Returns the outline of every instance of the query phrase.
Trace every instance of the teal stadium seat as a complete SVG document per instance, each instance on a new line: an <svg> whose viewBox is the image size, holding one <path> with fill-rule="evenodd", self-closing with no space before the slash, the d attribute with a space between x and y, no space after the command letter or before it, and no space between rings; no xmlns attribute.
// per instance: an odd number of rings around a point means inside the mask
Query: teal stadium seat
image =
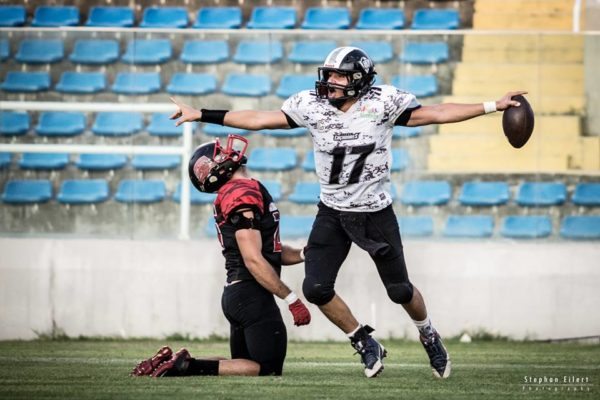
<svg viewBox="0 0 600 400"><path fill-rule="evenodd" d="M168 137L180 137L183 133L183 125L175 126L175 120L170 120L170 113L153 113L151 116L149 125L147 126L147 130L151 136Z"/></svg>
<svg viewBox="0 0 600 400"><path fill-rule="evenodd" d="M226 76L226 78L222 88L222 92L230 96L251 97L260 97L268 95L271 90L271 79L269 75L263 74L251 74L231 73Z"/></svg>
<svg viewBox="0 0 600 400"><path fill-rule="evenodd" d="M560 205L565 202L567 195L566 185L561 182L524 182L519 186L516 198L516 201L519 206L547 206Z"/></svg>
<svg viewBox="0 0 600 400"><path fill-rule="evenodd" d="M494 227L494 221L492 216L486 215L471 215L467 216L457 215L450 215L447 220L443 233L444 237L461 238L487 238L492 236Z"/></svg>
<svg viewBox="0 0 600 400"><path fill-rule="evenodd" d="M71 94L91 94L98 93L106 89L106 78L103 72L79 72L67 71L62 73L61 77L55 87L55 90L59 92Z"/></svg>
<svg viewBox="0 0 600 400"><path fill-rule="evenodd" d="M450 183L447 181L412 181L406 183L404 186L401 198L401 202L406 205L417 206L437 206L447 204L451 197L452 193L452 189Z"/></svg>
<svg viewBox="0 0 600 400"><path fill-rule="evenodd" d="M417 137L421 135L422 131L422 127L414 127L398 126L394 126L393 130L393 134L392 139L405 139Z"/></svg>
<svg viewBox="0 0 600 400"><path fill-rule="evenodd" d="M392 161L391 172L397 172L405 170L408 166L410 161L410 157L408 153L405 149L392 149Z"/></svg>
<svg viewBox="0 0 600 400"><path fill-rule="evenodd" d="M262 135L280 138L285 138L300 137L305 136L307 132L307 128L297 127L299 128L287 129L273 129L261 130L260 132Z"/></svg>
<svg viewBox="0 0 600 400"><path fill-rule="evenodd" d="M18 136L25 135L29 131L30 125L30 117L28 113L24 112L4 111L0 111L0 136Z"/></svg>
<svg viewBox="0 0 600 400"><path fill-rule="evenodd" d="M185 28L188 24L188 20L187 9L182 7L149 7L144 9L142 20L140 24L140 28Z"/></svg>
<svg viewBox="0 0 600 400"><path fill-rule="evenodd" d="M600 215L581 215L579 216L568 216L564 218L561 223L560 234L563 237L568 239L589 240L595 240L600 239Z"/></svg>
<svg viewBox="0 0 600 400"><path fill-rule="evenodd" d="M428 237L433 235L434 227L434 223L432 217L428 216L423 216L419 215L417 216L404 216L397 219L399 224L401 235L404 237Z"/></svg>
<svg viewBox="0 0 600 400"><path fill-rule="evenodd" d="M229 48L227 42L223 40L210 40L204 41L197 40L193 41L185 41L183 47L180 58L181 62L189 64L213 64L225 62L229 59Z"/></svg>
<svg viewBox="0 0 600 400"><path fill-rule="evenodd" d="M427 97L435 95L438 93L438 86L437 77L433 75L410 76L404 75L397 75L392 77L392 85L398 88L411 93L418 97Z"/></svg>
<svg viewBox="0 0 600 400"><path fill-rule="evenodd" d="M507 203L510 197L510 192L508 184L505 182L465 182L462 187L461 192L459 196L459 200L462 205L469 206L485 207L486 206L499 206Z"/></svg>
<svg viewBox="0 0 600 400"><path fill-rule="evenodd" d="M98 112L96 116L94 123L92 127L92 131L95 135L106 136L130 136L140 131L143 126L143 117L141 113L133 112Z"/></svg>
<svg viewBox="0 0 600 400"><path fill-rule="evenodd" d="M382 41L355 41L350 43L350 46L356 47L361 49L366 52L375 64L384 64L389 62L393 60L393 50L392 46L390 42Z"/></svg>
<svg viewBox="0 0 600 400"><path fill-rule="evenodd" d="M6 168L6 167L10 166L12 157L11 153L0 152L0 169Z"/></svg>
<svg viewBox="0 0 600 400"><path fill-rule="evenodd" d="M50 27L71 26L75 26L79 25L80 14L79 13L79 8L74 6L38 6L35 10L32 22L32 26L37 27Z"/></svg>
<svg viewBox="0 0 600 400"><path fill-rule="evenodd" d="M116 40L106 39L80 39L75 42L73 50L69 58L72 63L80 64L101 65L114 63L119 57L119 44Z"/></svg>
<svg viewBox="0 0 600 400"><path fill-rule="evenodd" d="M282 186L280 182L274 181L260 181L267 190L271 196L274 202L278 202L282 197Z"/></svg>
<svg viewBox="0 0 600 400"><path fill-rule="evenodd" d="M582 206L591 207L595 207L600 206L600 183L580 183L576 185L572 198L572 202L577 205Z"/></svg>
<svg viewBox="0 0 600 400"><path fill-rule="evenodd" d="M233 58L234 63L251 65L276 63L281 61L283 57L283 44L279 41L256 41L244 40L239 43Z"/></svg>
<svg viewBox="0 0 600 400"><path fill-rule="evenodd" d="M327 30L348 29L351 22L351 16L348 8L336 7L329 8L311 7L305 11L304 21L301 26L302 29L320 29Z"/></svg>
<svg viewBox="0 0 600 400"><path fill-rule="evenodd" d="M281 79L280 83L276 91L276 95L281 98L286 99L295 94L301 91L306 90L311 90L315 88L316 76L313 74L309 75L289 74L285 74Z"/></svg>
<svg viewBox="0 0 600 400"><path fill-rule="evenodd" d="M138 64L149 65L166 63L172 58L172 48L170 40L166 39L135 39L128 42L126 50L121 59L122 62L129 64Z"/></svg>
<svg viewBox="0 0 600 400"><path fill-rule="evenodd" d="M320 184L317 182L297 182L294 187L293 191L288 197L288 201L298 204L317 204L320 200Z"/></svg>
<svg viewBox="0 0 600 400"><path fill-rule="evenodd" d="M460 24L460 18L458 10L452 9L419 9L414 12L411 29L420 30L446 30L457 29Z"/></svg>
<svg viewBox="0 0 600 400"><path fill-rule="evenodd" d="M160 75L158 72L119 72L111 89L116 93L126 95L145 95L159 92L161 88Z"/></svg>
<svg viewBox="0 0 600 400"><path fill-rule="evenodd" d="M4 91L11 92L29 92L29 93L45 91L50 88L50 76L48 72L30 72L10 71L6 74L4 82L0 86Z"/></svg>
<svg viewBox="0 0 600 400"><path fill-rule="evenodd" d="M27 39L20 42L15 58L19 63L36 64L46 64L60 62L64 57L64 46L62 40L46 39Z"/></svg>
<svg viewBox="0 0 600 400"><path fill-rule="evenodd" d="M120 154L88 154L84 153L79 155L76 160L75 164L80 170L101 171L108 171L122 169L127 163L127 156Z"/></svg>
<svg viewBox="0 0 600 400"><path fill-rule="evenodd" d="M78 179L76 180L66 180L62 182L57 197L58 203L74 205L93 204L100 203L109 199L109 187L108 182L104 179L96 179L86 180Z"/></svg>
<svg viewBox="0 0 600 400"><path fill-rule="evenodd" d="M26 204L45 203L52 199L52 183L48 180L9 180L6 184L2 196L2 202L10 204Z"/></svg>
<svg viewBox="0 0 600 400"><path fill-rule="evenodd" d="M87 22L86 23L87 26L104 27L132 27L134 24L134 12L132 8L126 7L113 7L95 6L90 9Z"/></svg>
<svg viewBox="0 0 600 400"><path fill-rule="evenodd" d="M297 18L296 9L292 7L279 7L271 6L269 7L255 7L252 12L250 19L247 25L247 28L252 29L292 29L295 27Z"/></svg>
<svg viewBox="0 0 600 400"><path fill-rule="evenodd" d="M310 172L314 172L316 171L315 158L314 151L310 150L308 151L307 151L304 159L301 166L304 171Z"/></svg>
<svg viewBox="0 0 600 400"><path fill-rule="evenodd" d="M166 89L168 93L182 95L204 95L216 92L217 88L217 79L213 74L207 73L189 73L177 72L171 76L171 80Z"/></svg>
<svg viewBox="0 0 600 400"><path fill-rule="evenodd" d="M189 181L188 184L190 187L190 203L194 205L198 205L213 204L216 198L217 194L215 193L207 193L198 191ZM178 184L172 198L174 202L179 203L181 202L181 195L182 187L180 182Z"/></svg>
<svg viewBox="0 0 600 400"><path fill-rule="evenodd" d="M115 200L122 203L143 203L147 204L160 202L164 200L166 196L166 187L164 181L160 180L122 180L119 183L115 196Z"/></svg>
<svg viewBox="0 0 600 400"><path fill-rule="evenodd" d="M229 135L229 134L233 134L237 135L244 136L250 133L250 131L244 129L228 127L215 124L204 124L202 128L205 135L216 137L225 137Z"/></svg>
<svg viewBox="0 0 600 400"><path fill-rule="evenodd" d="M139 154L134 156L131 162L132 167L137 170L165 170L177 168L181 163L181 156L177 155L163 155L143 154Z"/></svg>
<svg viewBox="0 0 600 400"><path fill-rule="evenodd" d="M280 222L280 231L281 237L283 241L290 239L301 238L307 238L309 235L313 225L315 218L314 216L292 215L282 215Z"/></svg>
<svg viewBox="0 0 600 400"><path fill-rule="evenodd" d="M290 62L302 64L322 64L329 53L337 47L336 41L325 40L327 41L302 41L294 42L288 58Z"/></svg>
<svg viewBox="0 0 600 400"><path fill-rule="evenodd" d="M527 239L544 238L550 236L552 233L552 222L549 216L543 216L539 215L533 216L523 216L511 215L504 218L501 229L501 235L508 238Z"/></svg>
<svg viewBox="0 0 600 400"><path fill-rule="evenodd" d="M26 11L24 6L10 5L2 5L0 8L0 27L12 27L23 26L26 21Z"/></svg>
<svg viewBox="0 0 600 400"><path fill-rule="evenodd" d="M249 156L248 167L249 169L257 171L283 171L295 169L297 162L297 157L295 149L287 147L279 147L277 148L255 148Z"/></svg>
<svg viewBox="0 0 600 400"><path fill-rule="evenodd" d="M408 42L404 47L400 56L399 60L405 63L416 64L436 64L448 61L449 57L449 48L447 43L443 42L426 42L421 43L413 42Z"/></svg>
<svg viewBox="0 0 600 400"><path fill-rule="evenodd" d="M203 29L239 29L242 23L242 10L238 7L203 7L197 13L196 20L192 28Z"/></svg>
<svg viewBox="0 0 600 400"><path fill-rule="evenodd" d="M66 153L23 153L20 160L19 165L21 169L34 170L63 170L69 163L69 155Z"/></svg>
<svg viewBox="0 0 600 400"><path fill-rule="evenodd" d="M86 118L84 112L82 112L47 111L40 114L37 126L35 128L37 135L44 136L60 137L71 136L76 136L82 134L86 127Z"/></svg>
<svg viewBox="0 0 600 400"><path fill-rule="evenodd" d="M10 50L9 41L5 39L1 39L0 42L0 62L2 62L6 60L10 57Z"/></svg>
<svg viewBox="0 0 600 400"><path fill-rule="evenodd" d="M405 15L403 10L390 8L365 8L360 11L357 23L355 27L356 29L377 30L384 30L403 29L405 24Z"/></svg>

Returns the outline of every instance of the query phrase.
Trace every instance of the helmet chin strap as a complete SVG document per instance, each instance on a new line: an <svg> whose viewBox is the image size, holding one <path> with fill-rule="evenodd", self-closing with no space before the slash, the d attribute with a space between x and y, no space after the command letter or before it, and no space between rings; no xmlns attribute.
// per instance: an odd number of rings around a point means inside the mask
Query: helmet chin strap
<svg viewBox="0 0 600 400"><path fill-rule="evenodd" d="M333 106L339 109L344 105L349 98L341 97L343 98L328 98L329 103Z"/></svg>

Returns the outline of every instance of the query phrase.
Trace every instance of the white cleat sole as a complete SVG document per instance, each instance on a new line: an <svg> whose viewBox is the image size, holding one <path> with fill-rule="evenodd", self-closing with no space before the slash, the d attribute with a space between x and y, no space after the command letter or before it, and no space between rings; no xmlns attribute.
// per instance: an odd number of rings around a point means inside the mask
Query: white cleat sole
<svg viewBox="0 0 600 400"><path fill-rule="evenodd" d="M384 366L382 361L387 355L387 350L382 346L381 345L383 352L381 359L370 369L365 368L364 372L366 377L369 378L374 378L378 376L384 369Z"/></svg>
<svg viewBox="0 0 600 400"><path fill-rule="evenodd" d="M433 376L439 379L446 379L450 376L451 372L451 361L449 360L448 359L446 367L442 376L441 374L440 376L439 372L432 368Z"/></svg>

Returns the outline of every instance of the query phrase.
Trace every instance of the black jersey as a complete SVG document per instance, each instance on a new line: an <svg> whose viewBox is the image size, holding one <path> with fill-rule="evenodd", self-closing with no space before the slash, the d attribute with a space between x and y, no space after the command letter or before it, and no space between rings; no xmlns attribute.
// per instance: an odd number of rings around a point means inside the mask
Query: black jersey
<svg viewBox="0 0 600 400"><path fill-rule="evenodd" d="M252 275L248 270L245 265L235 237L235 232L242 227L234 223L240 214L235 211L249 208L254 214L253 228L260 231L262 239L262 255L271 265L279 276L281 269L281 245L279 231L279 212L266 188L255 179L235 179L228 182L219 189L217 197L214 203L214 213L219 241L223 249L223 254L226 260L227 282L254 279Z"/></svg>

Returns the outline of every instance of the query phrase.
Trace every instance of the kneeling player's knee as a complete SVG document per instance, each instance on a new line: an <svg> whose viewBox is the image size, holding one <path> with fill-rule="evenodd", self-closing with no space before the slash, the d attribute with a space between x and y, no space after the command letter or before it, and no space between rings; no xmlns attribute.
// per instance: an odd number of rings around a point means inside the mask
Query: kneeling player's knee
<svg viewBox="0 0 600 400"><path fill-rule="evenodd" d="M409 282L405 282L403 283L395 283L386 285L386 289L389 297L394 303L401 304L405 304L409 303L412 299L413 295L413 285Z"/></svg>
<svg viewBox="0 0 600 400"><path fill-rule="evenodd" d="M334 297L335 293L333 285L325 284L321 283L310 277L305 277L303 284L303 292L306 299L311 303L317 305L323 305L329 302Z"/></svg>

